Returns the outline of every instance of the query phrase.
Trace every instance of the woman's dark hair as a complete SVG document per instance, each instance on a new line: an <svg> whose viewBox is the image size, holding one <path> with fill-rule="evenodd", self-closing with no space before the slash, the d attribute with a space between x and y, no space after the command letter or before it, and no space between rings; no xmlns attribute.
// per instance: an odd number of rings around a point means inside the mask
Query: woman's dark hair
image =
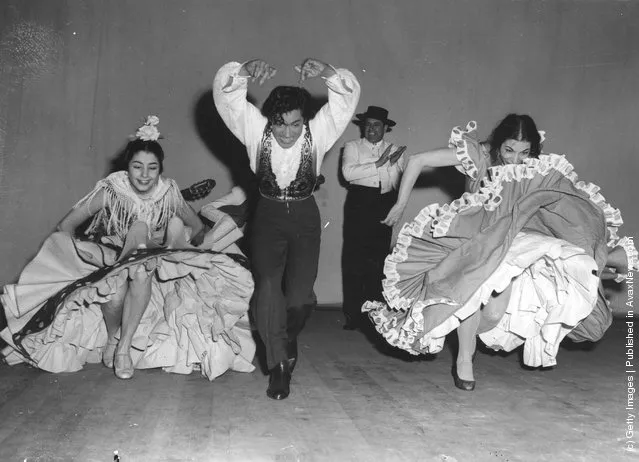
<svg viewBox="0 0 639 462"><path fill-rule="evenodd" d="M290 112L294 110L299 109L303 118L304 122L308 121L311 116L311 94L305 89L300 87L290 86L278 86L272 90L262 107L262 113L268 120L272 124L283 124L282 114Z"/></svg>
<svg viewBox="0 0 639 462"><path fill-rule="evenodd" d="M134 155L142 151L151 153L155 155L159 164L159 173L163 174L163 168L164 152L162 147L157 141L149 140L148 141L137 138L137 139L130 141L125 148L123 155L123 167L127 169Z"/></svg>
<svg viewBox="0 0 639 462"><path fill-rule="evenodd" d="M510 113L495 127L487 141L490 147L490 156L492 165L498 165L503 163L499 155L499 151L502 145L506 140L510 139L518 141L526 141L530 143L530 152L529 157L538 158L541 151L541 137L538 131L535 123L531 117L527 115L521 115Z"/></svg>

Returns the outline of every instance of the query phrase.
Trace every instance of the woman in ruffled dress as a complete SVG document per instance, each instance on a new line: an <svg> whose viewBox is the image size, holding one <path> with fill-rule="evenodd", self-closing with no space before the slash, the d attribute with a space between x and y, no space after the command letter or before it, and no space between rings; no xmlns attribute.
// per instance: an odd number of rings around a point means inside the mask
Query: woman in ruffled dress
<svg viewBox="0 0 639 462"><path fill-rule="evenodd" d="M459 350L453 372L455 386L464 390L474 390L473 360L477 335L490 348L509 351L524 344L524 364L534 367L555 365L559 344L566 336L575 341L595 341L600 339L612 321L612 313L603 295L600 279L611 278L621 281L629 268L637 269L637 253L631 238L618 238L617 231L622 222L620 212L605 201L596 185L578 181L572 165L561 155L541 153L542 135L529 115L508 114L496 127L486 142L478 141L475 122L470 122L465 129L454 128L448 147L419 153L410 157L402 179L397 202L384 221L391 226L401 218L416 179L424 168L454 166L467 176L467 192L451 203L441 206L433 204L423 209L413 221L404 225L385 264L384 297L387 303L368 301L363 307L388 342L413 354L436 353L442 349L446 335L457 328Z"/></svg>
<svg viewBox="0 0 639 462"><path fill-rule="evenodd" d="M8 345L1 353L9 364L24 362L51 372L68 372L80 370L86 362L102 362L121 379L131 379L135 369L161 367L168 372L189 373L198 368L211 380L229 369L250 372L255 351L247 316L253 281L244 256L228 239L228 219L225 223L223 236L227 253L221 253L216 226L206 233L200 219L184 199L175 181L162 176L164 152L159 142L158 118L150 115L124 150L126 170L113 173L98 182L93 190L73 207L22 273L18 283L5 286L0 298L7 323L0 335ZM92 218L84 236L76 236L79 227Z"/></svg>

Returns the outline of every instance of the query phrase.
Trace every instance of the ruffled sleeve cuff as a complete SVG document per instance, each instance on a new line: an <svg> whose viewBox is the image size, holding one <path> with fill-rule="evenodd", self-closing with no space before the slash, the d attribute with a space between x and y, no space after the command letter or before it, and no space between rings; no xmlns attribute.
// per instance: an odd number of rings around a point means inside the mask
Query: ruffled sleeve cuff
<svg viewBox="0 0 639 462"><path fill-rule="evenodd" d="M475 121L470 121L464 130L458 126L452 130L448 145L452 148L456 148L456 155L461 165L456 166L457 170L474 180L478 180L479 170L479 166L483 159L476 133L477 125Z"/></svg>
<svg viewBox="0 0 639 462"><path fill-rule="evenodd" d="M346 95L354 93L359 87L357 79L349 70L340 68L340 69L331 66L335 72L335 74L328 78L323 78L326 85L331 91L341 95Z"/></svg>
<svg viewBox="0 0 639 462"><path fill-rule="evenodd" d="M244 63L230 62L220 68L215 76L214 87L217 91L224 93L231 93L241 88L246 88L248 84L248 76L241 76L239 73ZM229 80L230 77L231 83L227 86L225 86Z"/></svg>

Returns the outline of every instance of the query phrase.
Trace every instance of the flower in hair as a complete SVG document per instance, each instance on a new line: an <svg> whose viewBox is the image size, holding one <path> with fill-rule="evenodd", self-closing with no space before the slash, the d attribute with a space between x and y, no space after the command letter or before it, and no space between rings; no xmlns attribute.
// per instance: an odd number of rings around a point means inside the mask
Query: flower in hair
<svg viewBox="0 0 639 462"><path fill-rule="evenodd" d="M159 123L159 118L153 115L149 115L146 120L145 124L143 126L139 127L135 135L139 139L146 141L157 141L160 137L160 133L157 127Z"/></svg>
<svg viewBox="0 0 639 462"><path fill-rule="evenodd" d="M540 136L540 142L544 142L546 138L546 131L542 130L538 130L538 132Z"/></svg>

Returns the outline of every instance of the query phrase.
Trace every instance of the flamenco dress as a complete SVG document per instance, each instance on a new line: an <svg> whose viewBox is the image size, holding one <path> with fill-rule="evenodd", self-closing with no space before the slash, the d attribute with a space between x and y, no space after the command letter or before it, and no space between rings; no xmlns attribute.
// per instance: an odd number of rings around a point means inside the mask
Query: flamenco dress
<svg viewBox="0 0 639 462"><path fill-rule="evenodd" d="M510 351L523 344L523 362L530 367L555 365L560 342L566 337L578 342L599 340L612 322L612 313L604 296L600 276L605 267L609 249L621 245L627 253L630 269L637 269L637 252L631 239L618 237L618 229L623 223L620 212L607 203L596 185L579 181L573 167L561 154L542 154L537 158L526 159L523 164L490 166L488 153L476 137L476 122L470 122L465 129L457 127L452 131L449 146L454 147L461 165L456 168L467 176L468 191L455 201L444 205L432 204L422 209L413 221L405 224L399 233L395 247L385 261L383 288L385 302L369 301L362 307L388 342L413 354L438 353L443 347L446 335L458 327L461 321L480 310L479 338L491 349ZM497 294L507 293L507 303L487 303Z"/></svg>
<svg viewBox="0 0 639 462"><path fill-rule="evenodd" d="M245 257L233 242L241 233L229 218L219 213L219 226L213 226L199 247L169 249L158 244L139 248L124 258L119 258L127 231L133 222L142 221L148 225L150 243L161 244L170 218L177 215L182 207L188 207L175 181L161 177L152 196L143 200L132 191L126 172L116 172L99 181L93 190L74 207L86 207L97 193L104 192L104 205L88 227L86 238L75 238L67 233L55 232L46 239L36 256L23 270L17 283L6 285L0 298L6 319L0 335L7 344L1 354L9 364L25 363L54 373L79 371L87 363L99 363L108 340L100 305L110 300L138 267L154 268L150 301L132 340L131 355L135 369L160 368L168 372L187 374L198 370L211 381L228 370L252 372L255 349L247 314L253 290L253 280ZM185 228L185 240L189 240L189 228Z"/></svg>

